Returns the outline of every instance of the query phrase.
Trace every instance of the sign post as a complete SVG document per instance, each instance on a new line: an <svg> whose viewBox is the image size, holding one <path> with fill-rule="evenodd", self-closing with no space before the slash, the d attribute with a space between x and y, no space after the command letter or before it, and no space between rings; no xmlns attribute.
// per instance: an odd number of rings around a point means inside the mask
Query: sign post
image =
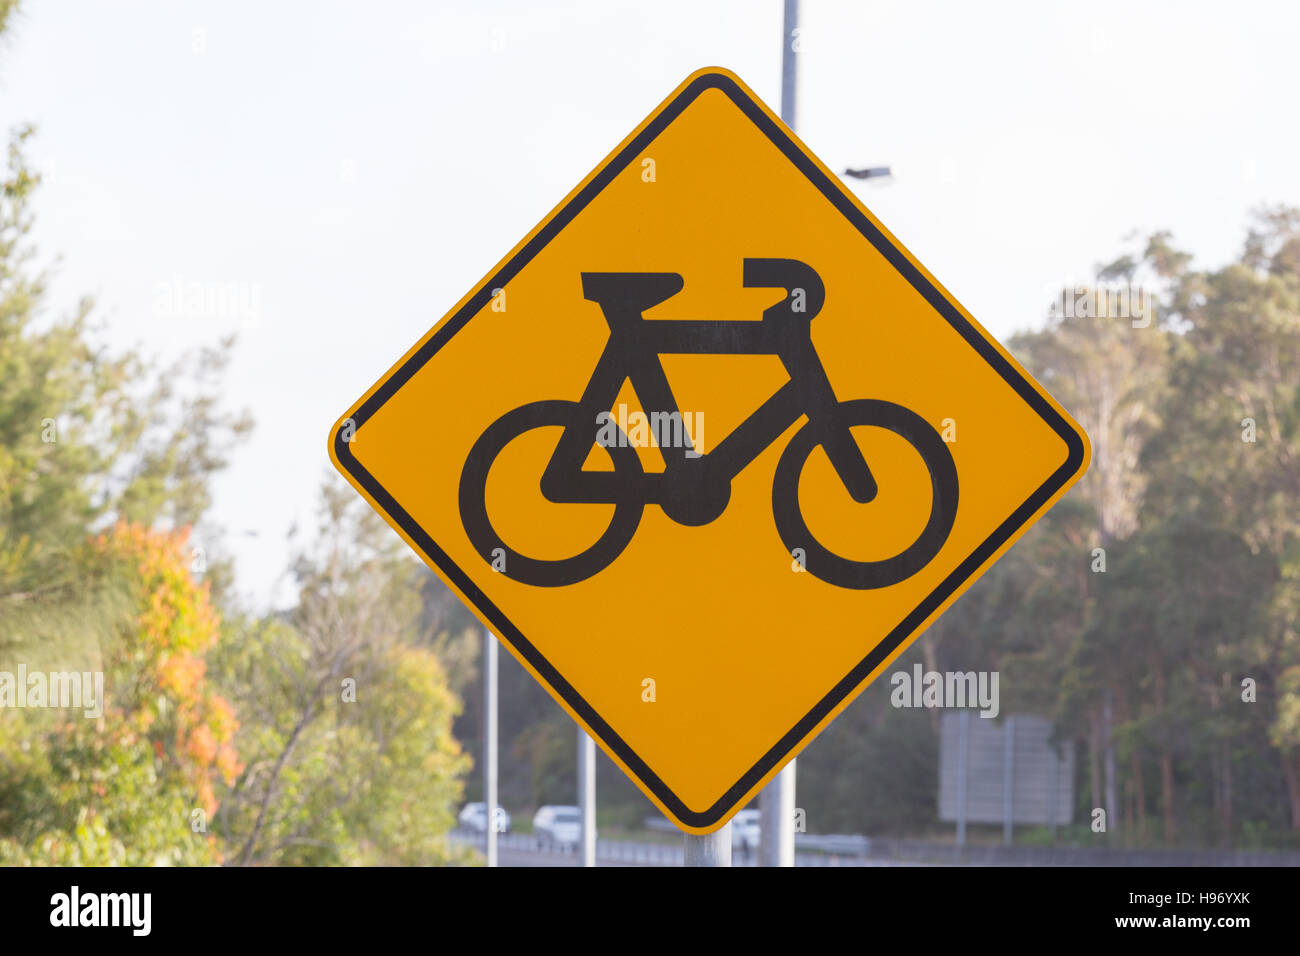
<svg viewBox="0 0 1300 956"><path fill-rule="evenodd" d="M730 822L721 828L705 834L684 833L684 865L688 867L730 867L732 863L732 847Z"/></svg>
<svg viewBox="0 0 1300 956"><path fill-rule="evenodd" d="M497 867L498 853L498 776L497 772L498 716L498 643L490 631L484 631L484 757L483 761L485 814L485 848L486 866Z"/></svg>
<svg viewBox="0 0 1300 956"><path fill-rule="evenodd" d="M579 805L581 817L580 854L581 866L593 868L596 864L596 846L597 836L595 812L596 806L596 776L594 740L580 726L577 730L578 740L578 771Z"/></svg>
<svg viewBox="0 0 1300 956"><path fill-rule="evenodd" d="M776 867L790 867L794 865L794 830L796 779L795 761L791 761L762 792L760 799L760 826L759 861L761 866Z"/></svg>

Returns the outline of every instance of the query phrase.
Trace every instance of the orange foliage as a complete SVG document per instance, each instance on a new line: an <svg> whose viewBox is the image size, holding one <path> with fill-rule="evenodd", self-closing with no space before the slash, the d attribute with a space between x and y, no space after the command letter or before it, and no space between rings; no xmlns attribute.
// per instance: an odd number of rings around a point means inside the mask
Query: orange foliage
<svg viewBox="0 0 1300 956"><path fill-rule="evenodd" d="M150 735L158 760L171 764L194 789L198 801L209 817L218 809L213 786L216 774L229 784L243 770L232 742L239 725L230 702L206 688L203 654L218 639L220 619L210 600L208 582L195 582L187 564L188 528L173 532L157 531L137 524L121 523L92 541L93 547L104 557L125 562L135 593L136 616L117 652L128 667L135 690L130 700L108 699L111 706L126 718L119 730L121 743L136 733ZM162 735L170 731L172 748L169 754Z"/></svg>

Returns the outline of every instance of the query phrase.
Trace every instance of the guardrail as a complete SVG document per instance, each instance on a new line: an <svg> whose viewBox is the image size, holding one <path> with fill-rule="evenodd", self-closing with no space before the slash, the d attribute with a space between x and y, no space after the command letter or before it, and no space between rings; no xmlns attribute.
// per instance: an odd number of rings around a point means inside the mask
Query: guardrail
<svg viewBox="0 0 1300 956"><path fill-rule="evenodd" d="M629 865L652 866L683 866L683 850L681 846L630 841L618 841L597 839L596 861ZM536 837L527 834L498 833L498 850L511 850L520 852L552 855L562 857L576 857L577 845L545 846ZM456 829L448 835L456 842L476 847L483 846L484 834L479 831Z"/></svg>
<svg viewBox="0 0 1300 956"><path fill-rule="evenodd" d="M1300 866L1300 853L1291 851L1131 850L1096 847L1058 847L975 845L960 846L926 841L868 837L850 834L830 835L796 834L795 865L804 866L978 865L983 866L1187 866L1216 867L1249 866ZM683 866L682 845L597 839L597 862L646 866ZM535 837L525 834L498 834L499 848L574 857L577 847L542 849ZM451 836L459 842L482 847L483 833L456 829ZM733 854L733 866L757 866L756 852L745 856L737 849ZM647 829L679 833L666 819L668 830L647 820Z"/></svg>
<svg viewBox="0 0 1300 956"><path fill-rule="evenodd" d="M682 866L684 862L683 846L679 845L603 839L597 839L596 858L598 863L660 867ZM498 833L498 850L502 850L569 858L577 857L577 845L545 846L534 836L528 834ZM828 852L796 853L796 866L856 866L873 865L869 861L853 853L835 854L835 838L821 838L818 847L824 846ZM448 836L456 842L478 848L483 844L484 834L479 831L456 829ZM733 866L757 866L757 854L751 852L747 857L737 849L733 854Z"/></svg>

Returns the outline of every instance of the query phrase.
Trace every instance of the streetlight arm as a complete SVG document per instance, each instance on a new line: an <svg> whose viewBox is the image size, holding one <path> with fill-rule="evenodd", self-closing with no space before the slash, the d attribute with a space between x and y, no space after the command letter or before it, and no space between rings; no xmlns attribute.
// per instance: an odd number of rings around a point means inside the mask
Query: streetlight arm
<svg viewBox="0 0 1300 956"><path fill-rule="evenodd" d="M886 177L892 175L891 167L885 166L881 167L872 167L861 169L846 169L842 175L858 179L866 179Z"/></svg>

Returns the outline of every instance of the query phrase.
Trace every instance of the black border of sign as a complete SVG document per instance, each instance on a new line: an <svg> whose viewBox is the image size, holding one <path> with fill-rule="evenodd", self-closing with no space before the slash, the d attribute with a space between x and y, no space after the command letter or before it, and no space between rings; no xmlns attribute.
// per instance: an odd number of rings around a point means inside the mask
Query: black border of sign
<svg viewBox="0 0 1300 956"><path fill-rule="evenodd" d="M705 828L715 825L827 715L1079 471L1085 460L1085 445L1075 430L848 198L761 107L725 73L704 73L688 85L510 260L368 397L351 417L354 433L418 370L475 315L489 303L492 288L502 288L703 91L716 88L726 94L784 154L1047 423L1067 443L1068 459L917 607L706 811L693 811L687 807L596 712L377 481L351 454L342 425L333 437L336 459L491 623L502 639L508 641L678 819L692 827Z"/></svg>

